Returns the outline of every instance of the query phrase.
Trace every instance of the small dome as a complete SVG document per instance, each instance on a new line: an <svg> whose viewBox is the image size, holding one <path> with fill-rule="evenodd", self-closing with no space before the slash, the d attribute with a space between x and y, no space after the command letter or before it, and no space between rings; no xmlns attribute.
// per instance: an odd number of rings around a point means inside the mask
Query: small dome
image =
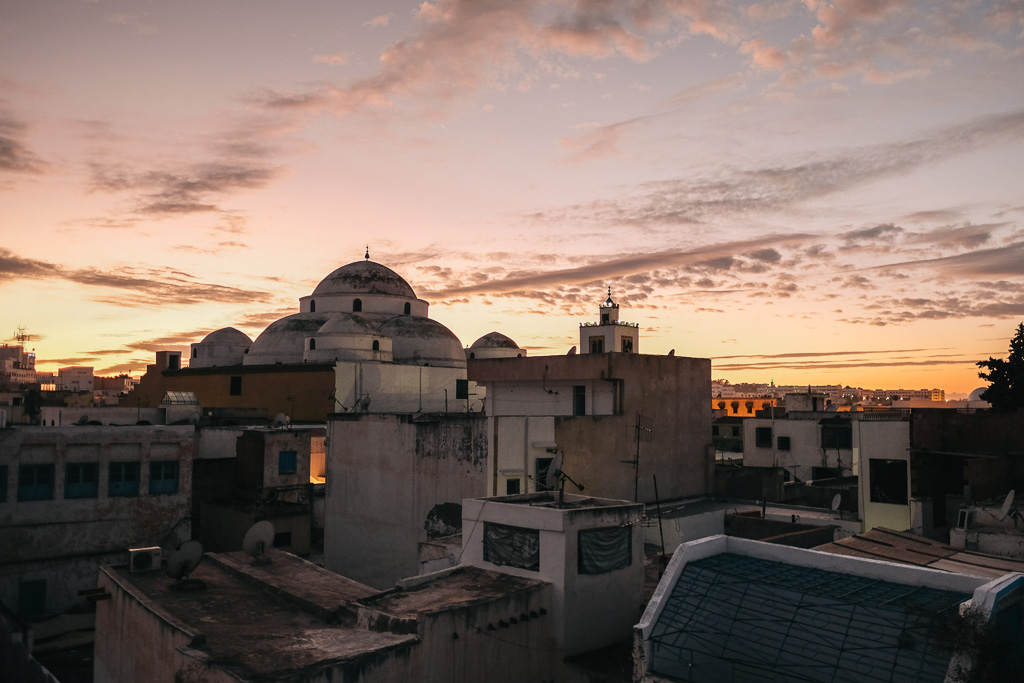
<svg viewBox="0 0 1024 683"><path fill-rule="evenodd" d="M364 318L356 314L346 313L335 313L332 318L325 323L315 334L320 335L372 335L377 334L376 327Z"/></svg>
<svg viewBox="0 0 1024 683"><path fill-rule="evenodd" d="M233 327L227 327L211 332L199 344L209 344L213 343L231 345L251 345L252 341L247 335Z"/></svg>
<svg viewBox="0 0 1024 683"><path fill-rule="evenodd" d="M306 338L312 336L333 316L329 313L297 313L278 320L270 325L257 337L245 359L245 365L252 365L283 363L302 363L304 355L304 343Z"/></svg>
<svg viewBox="0 0 1024 683"><path fill-rule="evenodd" d="M380 334L391 338L393 345L393 358L395 363L418 364L464 367L466 362L465 353L461 343L455 334L442 324L428 318L412 316L395 316L382 323L379 328Z"/></svg>
<svg viewBox="0 0 1024 683"><path fill-rule="evenodd" d="M985 400L981 398L981 394L985 392L990 387L979 387L972 391L969 396L968 401L982 401Z"/></svg>
<svg viewBox="0 0 1024 683"><path fill-rule="evenodd" d="M372 261L367 260L354 262L337 269L321 281L312 293L313 297L342 294L384 294L416 299L415 291L402 277L387 267Z"/></svg>
<svg viewBox="0 0 1024 683"><path fill-rule="evenodd" d="M519 349L517 343L507 336L496 331L494 331L481 337L472 344L471 348L475 349L490 348L502 348Z"/></svg>

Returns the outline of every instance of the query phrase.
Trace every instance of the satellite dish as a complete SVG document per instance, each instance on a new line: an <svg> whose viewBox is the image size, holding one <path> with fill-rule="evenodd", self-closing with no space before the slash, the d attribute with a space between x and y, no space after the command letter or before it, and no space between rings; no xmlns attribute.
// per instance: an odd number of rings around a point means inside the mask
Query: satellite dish
<svg viewBox="0 0 1024 683"><path fill-rule="evenodd" d="M278 413L274 418L272 424L273 427L281 427L286 425L290 423L290 418L283 413Z"/></svg>
<svg viewBox="0 0 1024 683"><path fill-rule="evenodd" d="M570 349L567 354L568 355L576 355L577 351L577 347L575 345L570 348Z"/></svg>
<svg viewBox="0 0 1024 683"><path fill-rule="evenodd" d="M198 579L188 579L189 575L199 564L203 556L203 546L199 541L189 540L184 543L168 558L165 570L168 576L176 580L176 583L172 585L172 590L191 590L205 588L205 583Z"/></svg>
<svg viewBox="0 0 1024 683"><path fill-rule="evenodd" d="M1011 490L1006 496L1000 510L1000 520L1004 520L1009 515L1014 503L1015 494L1015 490Z"/></svg>
<svg viewBox="0 0 1024 683"><path fill-rule="evenodd" d="M270 558L265 556L268 549L272 547L275 534L275 530L271 522L265 520L255 523L246 533L242 545L243 552L253 558L254 564L266 564L270 562Z"/></svg>
<svg viewBox="0 0 1024 683"><path fill-rule="evenodd" d="M553 489L558 486L565 454L558 452L548 467L545 477L544 485L549 489Z"/></svg>
<svg viewBox="0 0 1024 683"><path fill-rule="evenodd" d="M836 494L833 498L830 506L830 510L834 512L838 510L841 504L841 494Z"/></svg>
<svg viewBox="0 0 1024 683"><path fill-rule="evenodd" d="M88 424L89 420L88 416L83 414L77 421L75 424L78 425L83 426Z"/></svg>

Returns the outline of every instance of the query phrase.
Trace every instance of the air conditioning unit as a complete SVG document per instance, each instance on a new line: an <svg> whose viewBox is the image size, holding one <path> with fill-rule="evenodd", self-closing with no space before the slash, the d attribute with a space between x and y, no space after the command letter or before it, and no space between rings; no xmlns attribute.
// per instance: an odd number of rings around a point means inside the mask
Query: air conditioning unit
<svg viewBox="0 0 1024 683"><path fill-rule="evenodd" d="M139 572L152 571L161 569L161 562L162 552L160 547L141 548L129 549L129 568L131 573Z"/></svg>

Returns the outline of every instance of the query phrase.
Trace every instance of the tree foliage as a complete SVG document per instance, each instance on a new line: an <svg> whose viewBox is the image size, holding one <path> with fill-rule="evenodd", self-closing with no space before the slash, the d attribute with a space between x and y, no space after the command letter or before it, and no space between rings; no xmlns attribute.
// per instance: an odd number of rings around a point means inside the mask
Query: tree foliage
<svg viewBox="0 0 1024 683"><path fill-rule="evenodd" d="M1024 321L1018 327L1015 335L1010 341L1009 357L1005 360L990 357L987 361L976 362L980 368L987 368L988 372L980 371L978 376L990 382L990 386L980 395L981 399L989 402L995 410L1006 411L1024 407Z"/></svg>

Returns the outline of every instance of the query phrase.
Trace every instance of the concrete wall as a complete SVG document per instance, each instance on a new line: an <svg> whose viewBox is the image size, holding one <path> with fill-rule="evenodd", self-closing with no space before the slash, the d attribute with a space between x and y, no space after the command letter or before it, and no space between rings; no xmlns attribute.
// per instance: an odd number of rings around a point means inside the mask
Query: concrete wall
<svg viewBox="0 0 1024 683"><path fill-rule="evenodd" d="M456 380L466 379L466 370L462 368L371 363L339 362L336 367L336 379L335 398L339 404L335 410L339 412L401 413L438 412L479 412L483 411L482 390L476 388L474 383L470 384L470 401L456 399ZM361 407L365 401L365 409Z"/></svg>
<svg viewBox="0 0 1024 683"><path fill-rule="evenodd" d="M821 447L821 426L818 421L827 414L821 413L805 419L792 417L778 419L764 418L746 418L743 424L743 466L760 467L784 467L796 480L805 481L813 479L812 468L817 467L837 468L841 465L846 473L850 472L855 457L852 449L829 449L824 451ZM755 437L757 428L772 428L772 443L770 447L757 447ZM778 450L778 437L790 437L790 450ZM827 415L834 417L834 413Z"/></svg>
<svg viewBox="0 0 1024 683"><path fill-rule="evenodd" d="M569 495L565 498L580 507L559 508L530 505L527 496L465 500L463 507L463 563L509 574L548 581L553 584L552 616L559 647L567 656L603 647L629 636L630 630L643 609L643 534L639 524L640 506L619 501L602 500L590 506L585 497ZM601 574L580 574L578 570L578 535L581 530L625 526L631 529L633 558L630 566ZM539 530L540 563L538 571L491 564L483 558L483 529L486 522Z"/></svg>
<svg viewBox="0 0 1024 683"><path fill-rule="evenodd" d="M328 423L327 486L325 510L324 567L377 588L390 588L398 579L419 574L418 544L429 539L425 526L430 510L443 503L461 505L462 499L481 494L485 487L486 438L484 417L477 415L433 415L426 422L406 415L338 415Z"/></svg>
<svg viewBox="0 0 1024 683"><path fill-rule="evenodd" d="M0 600L16 607L21 581L46 580L46 612L60 612L86 603L76 592L94 585L97 564L117 560L126 561L128 547L162 546L170 550L190 537L190 509L195 427L37 427L13 428L0 432L0 451L8 470L5 502L0 505ZM20 464L54 464L54 488L52 500L18 501L18 473ZM69 499L65 495L65 466L72 463L98 463L98 497ZM109 497L108 488L109 463L122 461L139 462L139 495L128 497ZM150 461L177 461L179 473L177 494L149 494Z"/></svg>
<svg viewBox="0 0 1024 683"><path fill-rule="evenodd" d="M858 457L860 510L865 531L880 526L898 530L907 530L911 528L910 474L909 467L910 423L903 421L875 421L855 420L853 428L854 447ZM894 504L871 501L875 485L870 476L870 463L872 459L904 461L907 466L907 504ZM928 529L921 529L927 535Z"/></svg>

